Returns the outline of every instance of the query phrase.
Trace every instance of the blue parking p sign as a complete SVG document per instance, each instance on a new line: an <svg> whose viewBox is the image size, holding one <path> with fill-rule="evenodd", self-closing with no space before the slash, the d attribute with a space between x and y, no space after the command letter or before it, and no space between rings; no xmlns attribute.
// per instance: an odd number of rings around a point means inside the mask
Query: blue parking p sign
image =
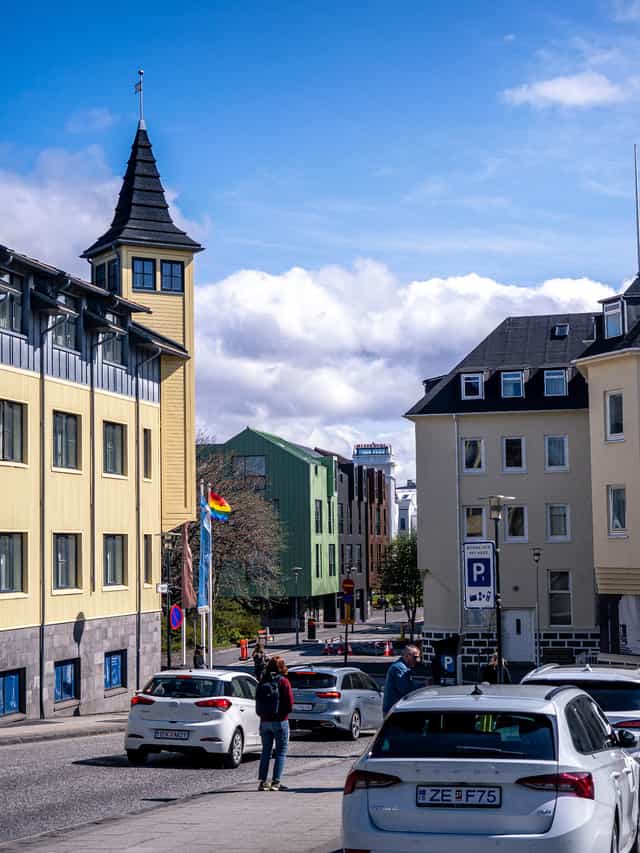
<svg viewBox="0 0 640 853"><path fill-rule="evenodd" d="M464 548L465 607L470 609L487 608L493 608L495 601L495 551L493 542L465 543Z"/></svg>

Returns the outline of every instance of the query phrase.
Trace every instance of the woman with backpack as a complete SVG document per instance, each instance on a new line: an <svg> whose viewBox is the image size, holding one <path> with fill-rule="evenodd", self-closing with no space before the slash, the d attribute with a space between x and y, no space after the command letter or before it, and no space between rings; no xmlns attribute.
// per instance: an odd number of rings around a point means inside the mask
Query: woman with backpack
<svg viewBox="0 0 640 853"><path fill-rule="evenodd" d="M262 750L259 768L259 791L278 790L287 790L286 786L282 785L281 780L289 744L289 727L288 716L293 706L293 693L291 685L286 676L288 671L284 659L278 655L269 659L264 675L256 691L256 712L260 718L260 732L262 743ZM275 759L273 771L272 782L268 782L270 759L275 741Z"/></svg>

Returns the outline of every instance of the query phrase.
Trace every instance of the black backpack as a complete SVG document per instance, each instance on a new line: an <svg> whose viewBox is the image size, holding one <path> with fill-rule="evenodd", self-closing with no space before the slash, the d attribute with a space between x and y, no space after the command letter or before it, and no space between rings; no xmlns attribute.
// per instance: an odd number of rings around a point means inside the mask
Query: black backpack
<svg viewBox="0 0 640 853"><path fill-rule="evenodd" d="M277 717L279 711L280 701L280 691L279 686L280 676L264 678L259 684L256 691L256 712L258 716L262 718Z"/></svg>

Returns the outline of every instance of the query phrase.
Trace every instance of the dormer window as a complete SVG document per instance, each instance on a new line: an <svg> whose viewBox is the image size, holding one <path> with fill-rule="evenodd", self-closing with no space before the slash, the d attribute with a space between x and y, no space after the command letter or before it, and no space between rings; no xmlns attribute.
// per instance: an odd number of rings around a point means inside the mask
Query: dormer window
<svg viewBox="0 0 640 853"><path fill-rule="evenodd" d="M501 373L502 393L502 398L520 398L524 397L524 384L523 371L509 371Z"/></svg>
<svg viewBox="0 0 640 853"><path fill-rule="evenodd" d="M567 374L565 369L558 369L556 370L544 370L544 394L546 397L553 396L567 396Z"/></svg>
<svg viewBox="0 0 640 853"><path fill-rule="evenodd" d="M604 333L606 339L618 337L623 334L623 313L622 300L618 300L604 305Z"/></svg>
<svg viewBox="0 0 640 853"><path fill-rule="evenodd" d="M106 265L103 263L98 265L94 269L94 281L95 285L102 288L106 288Z"/></svg>
<svg viewBox="0 0 640 853"><path fill-rule="evenodd" d="M562 339L567 337L569 332L569 323L561 323L554 326L552 330L552 337L555 339Z"/></svg>
<svg viewBox="0 0 640 853"><path fill-rule="evenodd" d="M0 329L21 333L23 324L22 309L23 279L19 276L12 274L8 272L0 271L0 281L2 285L0 288Z"/></svg>
<svg viewBox="0 0 640 853"><path fill-rule="evenodd" d="M156 289L155 280L155 260L144 258L132 258L133 290L143 290L152 291Z"/></svg>
<svg viewBox="0 0 640 853"><path fill-rule="evenodd" d="M461 374L461 395L463 400L484 399L484 378L482 373Z"/></svg>

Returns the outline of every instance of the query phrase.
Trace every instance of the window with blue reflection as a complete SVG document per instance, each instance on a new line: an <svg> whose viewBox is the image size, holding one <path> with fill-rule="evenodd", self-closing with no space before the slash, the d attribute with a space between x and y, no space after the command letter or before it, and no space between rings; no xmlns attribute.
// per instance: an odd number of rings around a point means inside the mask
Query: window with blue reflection
<svg viewBox="0 0 640 853"><path fill-rule="evenodd" d="M126 686L126 651L118 651L114 652L106 653L104 659L104 689L106 690Z"/></svg>
<svg viewBox="0 0 640 853"><path fill-rule="evenodd" d="M21 712L20 679L20 670L15 671L0 673L0 716L4 716Z"/></svg>
<svg viewBox="0 0 640 853"><path fill-rule="evenodd" d="M78 659L74 659L55 663L55 683L54 702L57 703L73 699L79 698L79 663Z"/></svg>

